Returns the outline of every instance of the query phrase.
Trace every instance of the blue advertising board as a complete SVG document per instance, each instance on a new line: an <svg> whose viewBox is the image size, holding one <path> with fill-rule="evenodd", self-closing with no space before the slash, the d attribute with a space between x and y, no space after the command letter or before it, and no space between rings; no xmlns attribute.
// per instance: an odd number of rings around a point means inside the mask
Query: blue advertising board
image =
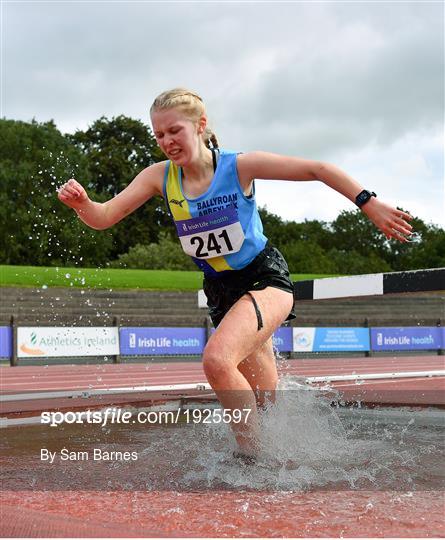
<svg viewBox="0 0 445 540"><path fill-rule="evenodd" d="M175 355L179 354L188 355L197 355L201 354L204 348L206 340L205 328L187 328L179 327L175 328L153 327L126 327L120 329L120 355Z"/></svg>
<svg viewBox="0 0 445 540"><path fill-rule="evenodd" d="M287 352L292 351L292 344L293 340L292 333L292 328L288 327L279 327L273 335L273 344L276 349L280 352Z"/></svg>
<svg viewBox="0 0 445 540"><path fill-rule="evenodd" d="M371 329L371 343L372 349L376 351L393 350L429 350L440 349L444 347L444 329L437 327L377 327Z"/></svg>
<svg viewBox="0 0 445 540"><path fill-rule="evenodd" d="M293 351L300 352L364 351L370 351L369 329L356 327L323 327L319 328L311 327L293 327Z"/></svg>
<svg viewBox="0 0 445 540"><path fill-rule="evenodd" d="M369 351L370 349L369 329L367 328L352 327L348 328L339 328L333 327L325 328L316 328L313 347L313 352L332 351Z"/></svg>
<svg viewBox="0 0 445 540"><path fill-rule="evenodd" d="M12 328L9 326L2 326L0 329L0 358L11 358L12 354Z"/></svg>

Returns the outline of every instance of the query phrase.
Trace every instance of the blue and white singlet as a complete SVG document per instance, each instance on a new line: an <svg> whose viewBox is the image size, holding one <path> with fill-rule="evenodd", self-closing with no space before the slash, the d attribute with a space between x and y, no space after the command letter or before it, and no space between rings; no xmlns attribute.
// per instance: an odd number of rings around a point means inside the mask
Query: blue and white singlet
<svg viewBox="0 0 445 540"><path fill-rule="evenodd" d="M249 264L265 247L267 240L263 233L263 228L256 204L254 193L249 197L245 196L239 182L236 164L237 153L221 150L214 176L208 190L197 198L189 199L184 195L182 187L182 170L169 160L166 165L163 189L166 202L176 226L177 232L183 249L206 275L217 276L232 270L240 270Z"/></svg>

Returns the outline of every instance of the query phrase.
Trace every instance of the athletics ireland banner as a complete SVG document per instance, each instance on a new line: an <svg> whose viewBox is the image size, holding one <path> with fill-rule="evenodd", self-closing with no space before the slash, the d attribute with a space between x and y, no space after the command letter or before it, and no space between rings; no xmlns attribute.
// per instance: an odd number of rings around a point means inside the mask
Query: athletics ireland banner
<svg viewBox="0 0 445 540"><path fill-rule="evenodd" d="M17 357L53 357L96 356L119 355L119 336L117 327L17 327Z"/></svg>

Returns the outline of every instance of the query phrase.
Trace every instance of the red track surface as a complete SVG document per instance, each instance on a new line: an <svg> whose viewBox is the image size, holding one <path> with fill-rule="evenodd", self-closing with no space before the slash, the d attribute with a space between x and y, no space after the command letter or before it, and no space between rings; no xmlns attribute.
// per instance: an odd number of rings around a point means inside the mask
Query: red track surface
<svg viewBox="0 0 445 540"><path fill-rule="evenodd" d="M203 493L157 492L27 492L3 491L2 520L1 537L138 537L161 536L226 537L445 537L443 510L445 495L441 492L367 492L363 491L289 492L222 492L215 490ZM200 362L193 363L53 366L0 368L2 394L19 394L47 391L206 382ZM280 362L281 375L312 376L438 370L445 369L445 358L437 356L408 357L291 360ZM371 380L358 385L353 382L337 382L332 385L343 392L344 399L358 399L372 403L444 405L445 377ZM13 416L20 411L33 414L49 408L100 405L148 401L143 394L132 395L108 396L98 400L49 399L45 400L23 400L3 404L3 414Z"/></svg>
<svg viewBox="0 0 445 540"><path fill-rule="evenodd" d="M2 395L69 390L86 390L124 387L165 385L191 383L196 384L207 382L200 362L173 362L154 364L62 365L5 367L0 368L1 385L0 390ZM317 376L445 370L445 356L419 356L412 357L344 358L297 360L283 361L279 363L280 374L304 377ZM445 377L368 380L359 385L354 381L332 382L331 386L339 390L346 401L360 401L373 404L426 405L445 406ZM105 395L85 399L59 398L32 400L21 399L16 401L2 403L1 411L3 415L45 410L49 408L65 408L98 406L153 401L147 398L147 394L142 392L137 394ZM169 398L164 394L155 396L154 401L165 401ZM171 397L178 397L178 392L170 392Z"/></svg>
<svg viewBox="0 0 445 540"><path fill-rule="evenodd" d="M3 514L1 531L3 537L176 537L323 537L436 538L445 536L443 512L444 498L442 492L382 492L348 491L301 493L230 493L217 491L202 493L167 492L44 492L6 492L3 496L8 505L0 506Z"/></svg>

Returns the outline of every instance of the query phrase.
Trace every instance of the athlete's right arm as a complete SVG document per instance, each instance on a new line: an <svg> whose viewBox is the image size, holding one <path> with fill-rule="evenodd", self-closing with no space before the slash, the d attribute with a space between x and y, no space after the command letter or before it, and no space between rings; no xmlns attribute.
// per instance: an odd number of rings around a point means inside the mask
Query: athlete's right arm
<svg viewBox="0 0 445 540"><path fill-rule="evenodd" d="M127 187L113 198L103 203L98 203L91 200L82 186L76 180L71 179L60 188L58 194L59 200L69 207L74 209L81 220L92 228L100 230L108 228L120 221L154 196L163 195L162 186L166 161L149 166L139 173Z"/></svg>

